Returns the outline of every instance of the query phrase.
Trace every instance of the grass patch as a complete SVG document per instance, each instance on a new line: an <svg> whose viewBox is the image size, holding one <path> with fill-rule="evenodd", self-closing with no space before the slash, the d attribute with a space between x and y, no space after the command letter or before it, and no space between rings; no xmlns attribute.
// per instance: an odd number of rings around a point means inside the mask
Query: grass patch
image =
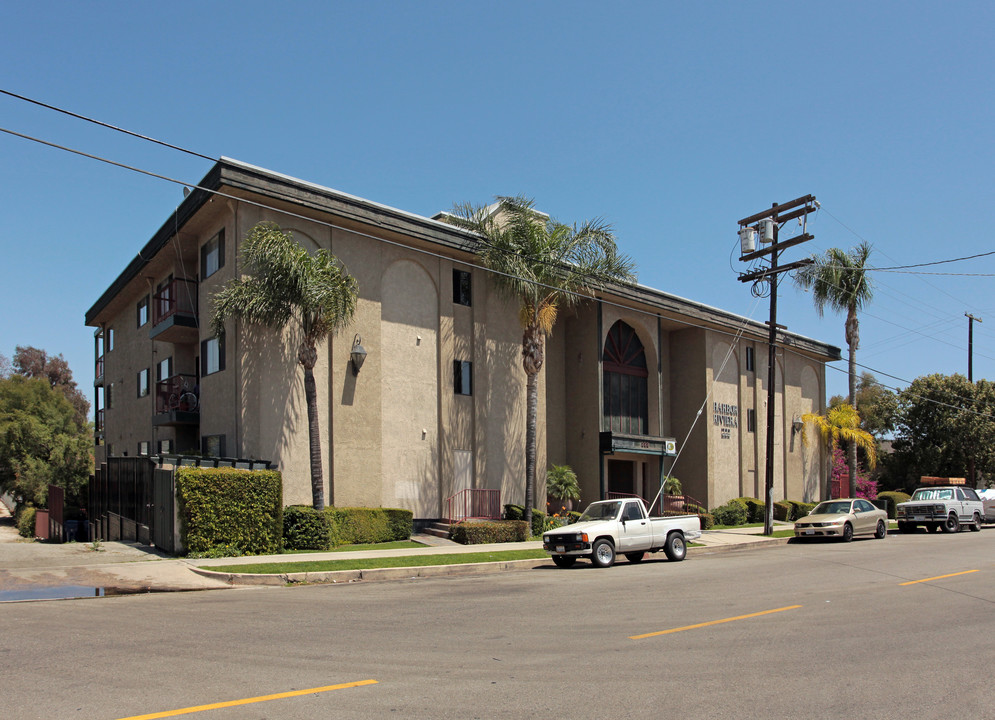
<svg viewBox="0 0 995 720"><path fill-rule="evenodd" d="M428 545L413 541L392 541L392 542L365 544L343 545L327 550L286 550L283 554L307 554L337 552L345 552L375 550L410 549L411 548L424 548Z"/></svg>
<svg viewBox="0 0 995 720"><path fill-rule="evenodd" d="M361 559L258 563L217 566L206 566L201 569L219 572L257 574L278 574L308 572L321 572L345 570L362 570L380 568L413 567L465 564L545 558L550 557L543 549L504 551L392 557Z"/></svg>

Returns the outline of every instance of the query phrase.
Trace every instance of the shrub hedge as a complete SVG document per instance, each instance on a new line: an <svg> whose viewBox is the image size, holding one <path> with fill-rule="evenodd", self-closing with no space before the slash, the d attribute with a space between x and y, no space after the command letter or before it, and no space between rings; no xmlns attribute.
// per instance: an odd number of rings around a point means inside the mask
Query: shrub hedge
<svg viewBox="0 0 995 720"><path fill-rule="evenodd" d="M533 509L532 516L532 537L541 536L545 524L545 519L546 515L544 511L537 509ZM504 520L524 520L525 510L524 506L513 504L505 504Z"/></svg>
<svg viewBox="0 0 995 720"><path fill-rule="evenodd" d="M282 476L277 470L252 471L232 468L203 468L181 467L176 472L176 485L181 527L181 539L188 553L209 553L219 548L244 554L266 554L279 552L283 539Z"/></svg>
<svg viewBox="0 0 995 720"><path fill-rule="evenodd" d="M904 502L910 499L910 495L900 491L884 491L877 494L877 499L887 502L887 511L889 519L895 519L896 515L896 507L898 503Z"/></svg>
<svg viewBox="0 0 995 720"><path fill-rule="evenodd" d="M787 521L791 520L792 508L789 502L783 501L778 501L773 504L773 516L775 520L782 521Z"/></svg>
<svg viewBox="0 0 995 720"><path fill-rule="evenodd" d="M764 501L753 497L741 497L735 499L745 504L747 511L747 516L746 523L760 523L765 522L765 518L766 510Z"/></svg>
<svg viewBox="0 0 995 720"><path fill-rule="evenodd" d="M28 506L23 508L18 514L17 521L17 528L20 536L26 538L35 538L36 507Z"/></svg>
<svg viewBox="0 0 995 720"><path fill-rule="evenodd" d="M713 509L712 514L716 524L728 526L742 525L747 523L748 511L746 503L739 499L734 499L723 505Z"/></svg>
<svg viewBox="0 0 995 720"><path fill-rule="evenodd" d="M298 550L328 550L331 544L330 529L330 523L327 515L303 504L284 507L283 518L283 537L284 549L289 551Z"/></svg>
<svg viewBox="0 0 995 720"><path fill-rule="evenodd" d="M795 521L809 514L816 505L818 503L809 503L798 501L789 500L788 502L792 508L791 516L789 518L790 521Z"/></svg>
<svg viewBox="0 0 995 720"><path fill-rule="evenodd" d="M350 544L370 544L406 540L411 537L413 526L413 513L409 510L392 508L330 507L325 510L329 520L331 536L331 545Z"/></svg>
<svg viewBox="0 0 995 720"><path fill-rule="evenodd" d="M524 520L505 520L503 521L483 521L461 522L453 524L450 529L450 536L453 541L465 544L479 544L528 541L529 537L527 525Z"/></svg>

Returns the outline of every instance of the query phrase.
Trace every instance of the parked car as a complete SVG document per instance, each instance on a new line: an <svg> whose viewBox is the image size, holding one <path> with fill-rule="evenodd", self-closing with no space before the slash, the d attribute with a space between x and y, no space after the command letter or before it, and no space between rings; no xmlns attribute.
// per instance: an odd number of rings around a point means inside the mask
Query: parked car
<svg viewBox="0 0 995 720"><path fill-rule="evenodd" d="M881 539L887 536L887 512L872 505L868 500L857 498L846 498L825 501L816 506L810 514L795 522L794 531L796 538L834 537L849 542L855 534L872 534L877 538Z"/></svg>
<svg viewBox="0 0 995 720"><path fill-rule="evenodd" d="M574 565L578 558L587 558L597 567L612 567L617 554L622 554L632 563L640 562L646 553L663 550L670 561L682 561L687 554L686 542L700 537L700 518L696 515L661 517L650 517L641 498L629 498L622 500L610 500L594 502L584 511L577 523L543 533L543 547L551 556L557 567L568 568Z"/></svg>
<svg viewBox="0 0 995 720"><path fill-rule="evenodd" d="M980 531L986 511L982 500L973 488L962 486L929 486L916 489L908 502L899 503L896 507L896 517L900 532L914 532L918 525L923 525L933 532L940 531L951 533L960 531L962 527L967 526L973 531Z"/></svg>

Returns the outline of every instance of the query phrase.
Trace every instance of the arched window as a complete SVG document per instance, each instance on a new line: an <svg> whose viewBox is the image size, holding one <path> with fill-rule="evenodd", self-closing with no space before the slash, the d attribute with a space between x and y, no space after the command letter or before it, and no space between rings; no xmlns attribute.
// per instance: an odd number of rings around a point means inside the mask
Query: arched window
<svg viewBox="0 0 995 720"><path fill-rule="evenodd" d="M602 366L603 374L603 398L604 428L613 432L636 435L647 435L648 421L647 378L648 373L644 347L632 327L619 320L610 329L604 347Z"/></svg>

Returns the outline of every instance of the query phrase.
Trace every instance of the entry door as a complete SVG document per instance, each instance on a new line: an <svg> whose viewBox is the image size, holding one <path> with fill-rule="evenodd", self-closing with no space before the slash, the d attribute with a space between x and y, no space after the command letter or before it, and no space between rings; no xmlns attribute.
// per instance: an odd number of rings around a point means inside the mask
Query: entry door
<svg viewBox="0 0 995 720"><path fill-rule="evenodd" d="M608 477L607 488L608 492L613 492L635 494L634 475L635 464L633 461L609 459L607 462Z"/></svg>

